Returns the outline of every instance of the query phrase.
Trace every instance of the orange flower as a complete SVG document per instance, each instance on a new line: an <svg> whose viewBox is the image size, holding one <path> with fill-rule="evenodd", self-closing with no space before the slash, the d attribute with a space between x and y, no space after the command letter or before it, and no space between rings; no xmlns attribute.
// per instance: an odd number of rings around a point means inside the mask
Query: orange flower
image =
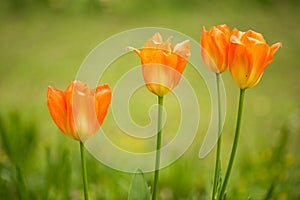
<svg viewBox="0 0 300 200"><path fill-rule="evenodd" d="M228 56L229 42L231 34L230 28L226 25L225 24L223 25L218 25L217 27L213 27L208 31L207 32L204 26L202 29L202 34L200 39L201 47L202 45L201 51L201 55L205 64L206 64L209 69L216 73L221 73L225 71L227 69L228 65Z"/></svg>
<svg viewBox="0 0 300 200"><path fill-rule="evenodd" d="M57 89L51 86L48 87L47 99L47 103L51 116L56 124L63 133L71 138L76 139L74 140L84 141L91 136L97 132L101 125L107 113L109 105L111 101L111 91L108 85L103 85L99 86L92 90L91 90L87 84L80 81L73 81L67 88L64 92Z"/></svg>
<svg viewBox="0 0 300 200"><path fill-rule="evenodd" d="M143 76L148 89L155 94L159 96L163 96L169 92L178 85L183 71L188 61L190 54L190 41L186 40L176 45L175 47L171 46L171 41L170 37L166 42L163 42L161 35L159 33L155 33L144 45L144 47L140 50L135 49L130 47L130 49L136 53L141 59Z"/></svg>
<svg viewBox="0 0 300 200"><path fill-rule="evenodd" d="M236 29L234 29L230 40L230 44L229 51L228 60L230 71L235 82L241 89L245 89L250 88L256 85L259 81L266 66L274 60L273 55L282 45L280 42L272 45L273 46L268 46L262 35L251 30L244 32L239 31Z"/></svg>

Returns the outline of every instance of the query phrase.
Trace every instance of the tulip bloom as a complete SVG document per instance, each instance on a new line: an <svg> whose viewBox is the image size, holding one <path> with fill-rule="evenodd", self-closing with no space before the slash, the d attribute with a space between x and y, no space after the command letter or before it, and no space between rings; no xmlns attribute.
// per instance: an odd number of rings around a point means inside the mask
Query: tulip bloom
<svg viewBox="0 0 300 200"><path fill-rule="evenodd" d="M251 30L244 32L239 31L235 28L230 39L230 43L228 59L229 66L231 74L235 82L240 89L245 89L253 87L258 83L261 77L263 72L267 65L273 61L273 55L282 45L280 42L276 43L269 47L262 35Z"/></svg>
<svg viewBox="0 0 300 200"><path fill-rule="evenodd" d="M138 55L141 59L143 76L148 89L155 94L162 97L169 92L175 87L177 86L180 80L182 73L185 68L189 58L190 54L190 43L188 39L176 45L175 47L171 46L171 41L170 37L166 42L163 42L161 35L159 33L155 33L152 38L149 39L141 50L138 50L130 47L130 49Z"/></svg>
<svg viewBox="0 0 300 200"><path fill-rule="evenodd" d="M202 34L200 39L201 47L202 47L201 51L201 55L203 59L204 62L209 69L216 73L221 73L225 71L227 69L228 65L228 56L229 44L231 33L230 29L227 25L223 24L224 25L218 25L217 27L213 27L208 31L207 32L204 26L202 29Z"/></svg>
<svg viewBox="0 0 300 200"><path fill-rule="evenodd" d="M48 87L47 102L48 107L52 118L61 131L66 135L71 138L80 141L84 141L91 136L97 132L101 125L107 113L111 100L111 91L108 85L103 85L99 86L92 90L91 90L87 84L80 81L73 81L67 88L64 92L57 89L51 86Z"/></svg>

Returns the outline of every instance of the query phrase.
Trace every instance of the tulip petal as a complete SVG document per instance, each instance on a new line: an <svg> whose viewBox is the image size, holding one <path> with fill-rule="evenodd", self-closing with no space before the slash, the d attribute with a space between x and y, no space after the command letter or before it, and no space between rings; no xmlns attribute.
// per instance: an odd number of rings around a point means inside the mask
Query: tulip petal
<svg viewBox="0 0 300 200"><path fill-rule="evenodd" d="M243 45L235 43L231 43L229 51L228 62L230 63L229 67L233 78L236 83L241 89L245 89L247 86L247 82L249 75L249 70L248 72L249 67L248 67L250 63L249 64L247 49Z"/></svg>
<svg viewBox="0 0 300 200"><path fill-rule="evenodd" d="M135 53L140 57L140 50L137 49L132 47L128 47L129 50Z"/></svg>
<svg viewBox="0 0 300 200"><path fill-rule="evenodd" d="M112 96L111 91L111 90L108 85L103 85L96 87L92 92L94 93L95 99L95 106L96 114L98 121L99 124L102 125L104 119L107 113L109 105L110 105Z"/></svg>
<svg viewBox="0 0 300 200"><path fill-rule="evenodd" d="M214 34L215 35L213 40L212 41L215 47L215 57L216 55L215 62L216 66L218 66L219 71L222 72L227 68L227 64L228 46L228 41L229 41L224 33L218 29L216 29Z"/></svg>
<svg viewBox="0 0 300 200"><path fill-rule="evenodd" d="M160 50L148 48L143 48L141 51L141 56L142 64L163 64L165 59L165 57L164 53Z"/></svg>
<svg viewBox="0 0 300 200"><path fill-rule="evenodd" d="M264 70L267 65L266 60L268 56L269 52L269 47L267 44L263 43L256 43L254 46L253 44L251 49L249 49L250 53L249 52L250 56L247 56L251 59L251 63L249 66L249 72L248 83L248 87L253 87L257 83L261 76Z"/></svg>
<svg viewBox="0 0 300 200"><path fill-rule="evenodd" d="M66 104L67 118L67 126L68 126L71 133L72 133L72 137L77 140L81 140L80 139L78 135L77 129L75 124L73 110L73 103L74 89L74 85L80 83L79 81L75 80L68 86L64 93L65 95Z"/></svg>
<svg viewBox="0 0 300 200"><path fill-rule="evenodd" d="M149 40L148 39L144 45L144 48L156 48L163 44L163 40L161 35L159 33L155 33Z"/></svg>
<svg viewBox="0 0 300 200"><path fill-rule="evenodd" d="M66 135L72 138L73 138L68 126L67 125L67 114L65 97L64 92L61 91L51 86L48 87L47 100L47 105L50 112L50 114L55 123L62 132Z"/></svg>
<svg viewBox="0 0 300 200"><path fill-rule="evenodd" d="M142 71L143 73L144 79L148 89L159 96L162 96L166 94L172 90L179 82L182 74L175 69L167 65L151 64L146 64L148 65L143 65Z"/></svg>
<svg viewBox="0 0 300 200"><path fill-rule="evenodd" d="M228 65L228 57L229 41L231 33L230 29L227 25L223 24L224 25L218 25L217 27L213 27L208 31L207 32L203 26L202 31L202 33L200 41L202 47L201 51L201 55L205 64L206 64L209 69L216 73L221 73L227 69Z"/></svg>
<svg viewBox="0 0 300 200"><path fill-rule="evenodd" d="M190 41L188 40L186 40L182 42L177 44L174 48L174 54L178 55L177 56L177 65L176 70L180 73L182 73L185 68L189 58L191 54L190 51Z"/></svg>
<svg viewBox="0 0 300 200"><path fill-rule="evenodd" d="M274 55L281 46L282 48L282 43L279 42L274 44L270 47L269 55L266 61L266 64L268 64L273 61L274 57L273 57Z"/></svg>
<svg viewBox="0 0 300 200"><path fill-rule="evenodd" d="M89 87L87 84L79 81L76 81L74 85L73 98L73 112L75 123L76 129L81 141L84 141L91 136L96 133L100 126L97 119L94 103L94 96L93 96Z"/></svg>
<svg viewBox="0 0 300 200"><path fill-rule="evenodd" d="M217 73L221 72L220 71L218 67L219 65L219 58L220 56L218 55L219 53L218 47L215 41L216 29L217 28L213 27L202 37L201 44L203 48L202 50L205 50L205 57L207 57L203 60L207 62L204 63L213 71Z"/></svg>
<svg viewBox="0 0 300 200"><path fill-rule="evenodd" d="M243 36L243 37L252 38L256 40L261 42L262 43L266 43L266 42L262 34L256 32L251 30L248 30Z"/></svg>

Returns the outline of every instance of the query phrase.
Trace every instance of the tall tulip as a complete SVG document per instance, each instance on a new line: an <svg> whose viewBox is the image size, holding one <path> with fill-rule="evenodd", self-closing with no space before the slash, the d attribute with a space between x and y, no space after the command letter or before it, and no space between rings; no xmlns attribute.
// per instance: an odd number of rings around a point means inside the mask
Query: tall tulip
<svg viewBox="0 0 300 200"><path fill-rule="evenodd" d="M163 96L171 91L175 87L177 86L190 56L190 43L188 39L178 44L173 47L171 44L171 39L169 38L165 43L159 33L155 33L144 45L144 47L140 50L130 47L130 49L134 52L140 57L142 66L142 71L145 82L148 89L152 92L158 96L158 128L156 150L155 170L154 177L154 183L153 187L152 200L156 200L157 186L159 174L160 158L161 141L162 130L162 116Z"/></svg>
<svg viewBox="0 0 300 200"><path fill-rule="evenodd" d="M214 175L213 187L212 196L212 200L216 199L216 194L218 193L218 189L221 183L221 159L220 159L222 139L221 134L221 129L222 123L221 118L222 118L221 114L220 89L220 79L221 73L227 69L228 65L228 56L229 44L231 33L231 29L225 24L221 24L223 25L214 26L207 31L203 25L202 34L200 39L201 49L201 55L204 62L208 68L212 71L216 73L218 100L218 114L219 112L218 120L218 138L216 154L215 170Z"/></svg>
<svg viewBox="0 0 300 200"><path fill-rule="evenodd" d="M264 70L273 60L273 55L282 45L280 42L276 43L271 46L267 44L262 34L249 30L246 32L242 32L236 29L234 29L231 36L228 57L228 62L230 71L233 78L235 82L240 89L239 105L238 110L236 126L234 139L229 162L221 189L221 191L218 197L222 199L224 196L231 172L237 148L238 140L239 136L242 117L245 90L254 86L259 83Z"/></svg>
<svg viewBox="0 0 300 200"><path fill-rule="evenodd" d="M64 92L57 89L51 86L48 87L47 100L47 104L52 118L61 131L66 135L71 138L79 141L80 145L82 170L83 178L84 194L85 200L88 200L87 177L86 173L85 150L83 142L90 137L95 134L100 127L107 113L111 100L111 91L108 85L102 85L91 90L86 83L79 81L73 81Z"/></svg>

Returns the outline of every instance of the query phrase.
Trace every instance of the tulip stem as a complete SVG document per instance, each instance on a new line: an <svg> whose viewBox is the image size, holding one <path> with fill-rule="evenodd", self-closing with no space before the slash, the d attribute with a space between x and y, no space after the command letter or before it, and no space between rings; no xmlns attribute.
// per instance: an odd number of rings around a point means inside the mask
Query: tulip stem
<svg viewBox="0 0 300 200"><path fill-rule="evenodd" d="M220 74L218 73L216 73L217 86L218 102L218 140L217 145L216 160L215 167L214 180L213 187L212 200L215 200L218 194L220 188L221 180L222 182L221 166L221 162L220 158L222 139L221 135L222 125L221 107L220 90Z"/></svg>
<svg viewBox="0 0 300 200"><path fill-rule="evenodd" d="M156 200L157 186L159 174L160 160L160 154L161 144L162 126L162 120L163 102L163 95L162 97L158 96L158 105L159 103L158 112L158 117L157 132L158 130L157 136L156 153L155 169L154 180L153 192L152 196L152 200Z"/></svg>
<svg viewBox="0 0 300 200"><path fill-rule="evenodd" d="M88 194L88 185L87 180L86 165L85 152L85 148L83 142L80 141L80 147L81 157L82 173L83 182L84 190L84 199L87 200L89 199Z"/></svg>
<svg viewBox="0 0 300 200"><path fill-rule="evenodd" d="M226 172L224 181L222 185L221 191L218 199L222 200L224 196L225 192L229 179L231 172L231 171L237 148L240 131L241 122L242 118L243 106L244 101L245 89L241 89L240 91L239 104L237 118L234 141L231 152L230 158Z"/></svg>

